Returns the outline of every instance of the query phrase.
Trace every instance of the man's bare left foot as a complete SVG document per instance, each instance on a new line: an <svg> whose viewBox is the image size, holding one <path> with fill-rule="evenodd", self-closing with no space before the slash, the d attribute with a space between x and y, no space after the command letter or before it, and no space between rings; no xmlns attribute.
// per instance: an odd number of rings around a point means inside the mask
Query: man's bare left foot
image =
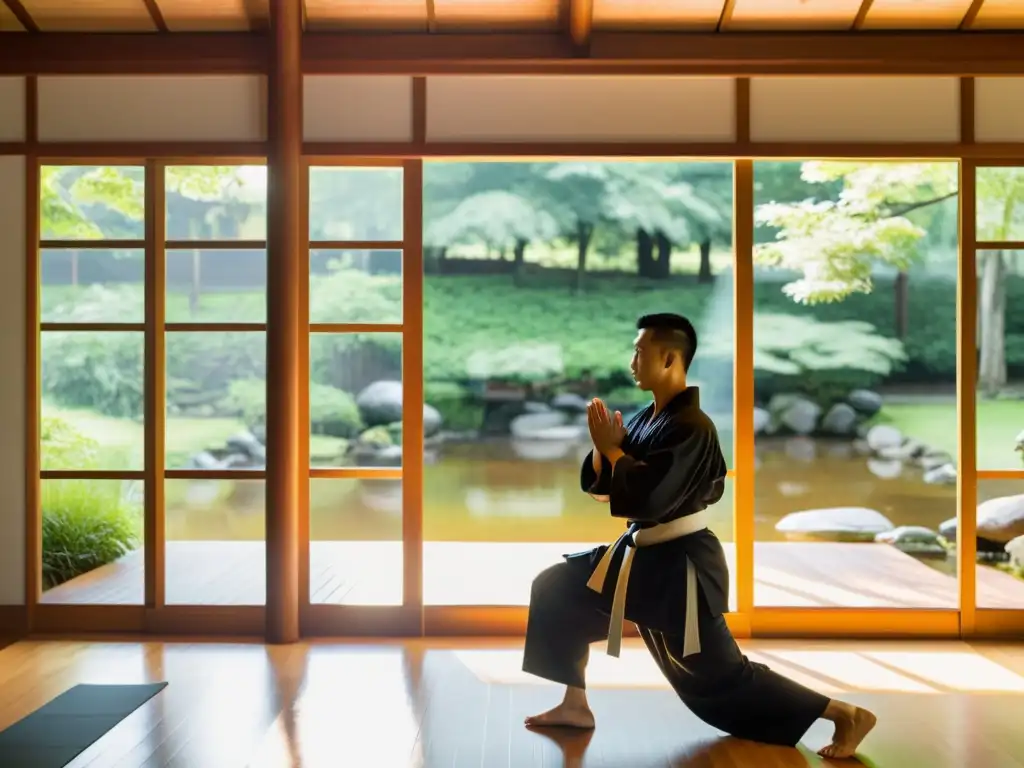
<svg viewBox="0 0 1024 768"><path fill-rule="evenodd" d="M530 728L561 727L583 729L595 729L595 719L592 711L586 706L571 705L564 702L548 711L525 719L525 725Z"/></svg>
<svg viewBox="0 0 1024 768"><path fill-rule="evenodd" d="M863 740L874 727L877 721L876 715L867 710L847 704L843 704L843 715L835 720L835 732L831 743L818 751L818 755L822 757L843 759L854 757L857 749Z"/></svg>

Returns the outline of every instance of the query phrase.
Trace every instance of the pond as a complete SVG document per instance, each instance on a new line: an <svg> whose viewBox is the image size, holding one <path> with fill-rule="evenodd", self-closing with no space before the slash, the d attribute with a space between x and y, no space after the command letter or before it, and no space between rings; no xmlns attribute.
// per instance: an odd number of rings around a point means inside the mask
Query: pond
<svg viewBox="0 0 1024 768"><path fill-rule="evenodd" d="M588 442L521 442L505 437L469 441L444 443L428 453L424 482L424 536L427 541L601 542L614 538L622 529L622 522L608 517L607 510L579 490L579 466L590 447ZM755 519L756 541L784 541L787 537L775 529L779 521L794 511L839 507L866 507L880 512L896 526L923 526L936 531L942 522L956 516L956 485L924 483L920 469L908 465L881 478L876 467L847 441L794 438L758 438ZM169 480L167 506L168 537L172 539L262 539L263 481L199 481ZM310 484L311 535L314 540L396 540L401 537L401 481L382 481L317 479ZM732 480L722 501L710 510L713 528L724 541L732 540ZM730 435L722 434L727 453L731 453Z"/></svg>

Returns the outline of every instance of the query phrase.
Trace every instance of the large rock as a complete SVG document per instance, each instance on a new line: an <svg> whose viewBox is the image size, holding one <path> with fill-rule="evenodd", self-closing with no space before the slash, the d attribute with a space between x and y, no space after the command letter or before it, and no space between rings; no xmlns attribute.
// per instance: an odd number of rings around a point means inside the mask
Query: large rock
<svg viewBox="0 0 1024 768"><path fill-rule="evenodd" d="M946 464L953 465L953 459L947 452L939 451L929 451L917 459L917 462L925 472L934 470Z"/></svg>
<svg viewBox="0 0 1024 768"><path fill-rule="evenodd" d="M942 544L937 533L930 529L920 526L901 526L892 530L876 534L875 542L890 544L904 553L917 557L930 558L946 558L947 550Z"/></svg>
<svg viewBox="0 0 1024 768"><path fill-rule="evenodd" d="M370 384L357 395L356 402L363 420L367 427L383 426L402 421L403 399L403 390L401 381L382 380ZM431 437L439 431L443 422L441 414L432 406L424 404L423 408L424 432L426 437Z"/></svg>
<svg viewBox="0 0 1024 768"><path fill-rule="evenodd" d="M978 533L976 539L976 549L979 555L990 557L1003 555L1007 552L1006 541L993 540L988 538L981 530L981 509L979 505L978 514ZM956 543L958 534L958 518L950 518L939 525L939 534L951 543Z"/></svg>
<svg viewBox="0 0 1024 768"><path fill-rule="evenodd" d="M869 390L861 389L851 391L847 398L848 403L859 413L868 418L872 417L881 410L883 403L882 397L877 393Z"/></svg>
<svg viewBox="0 0 1024 768"><path fill-rule="evenodd" d="M896 448L904 444L904 437L902 433L898 428L888 425L881 424L870 427L866 435L867 442L871 449L876 453L888 448Z"/></svg>
<svg viewBox="0 0 1024 768"><path fill-rule="evenodd" d="M356 403L365 424L369 427L387 424L402 420L403 387L400 381L381 380L370 384L359 393L356 398Z"/></svg>
<svg viewBox="0 0 1024 768"><path fill-rule="evenodd" d="M266 456L265 447L252 432L243 432L228 439L226 445L228 450L232 453L243 454L258 462L265 462Z"/></svg>
<svg viewBox="0 0 1024 768"><path fill-rule="evenodd" d="M957 471L955 466L949 463L940 466L934 469L926 471L923 476L923 481L928 484L933 485L954 485L957 481Z"/></svg>
<svg viewBox="0 0 1024 768"><path fill-rule="evenodd" d="M755 407L753 416L754 430L755 435L760 434L768 430L772 420L771 414L766 409Z"/></svg>
<svg viewBox="0 0 1024 768"><path fill-rule="evenodd" d="M1024 569L1024 536L1018 536L1005 545L1005 549L1010 557L1011 564L1018 568Z"/></svg>
<svg viewBox="0 0 1024 768"><path fill-rule="evenodd" d="M924 454L927 449L923 444L912 439L908 439L899 446L888 445L881 448L877 451L879 457L886 459L893 459L901 461L908 461Z"/></svg>
<svg viewBox="0 0 1024 768"><path fill-rule="evenodd" d="M1024 494L987 500L977 507L977 535L992 542L1007 543L1020 536L1024 536Z"/></svg>
<svg viewBox="0 0 1024 768"><path fill-rule="evenodd" d="M886 517L876 510L860 507L835 507L794 512L786 516L776 524L776 530L793 540L862 541L874 541L878 534L892 530L894 526Z"/></svg>
<svg viewBox="0 0 1024 768"><path fill-rule="evenodd" d="M858 418L857 413L852 406L846 403L835 403L828 411L822 420L821 429L826 433L839 436L850 436L855 434Z"/></svg>
<svg viewBox="0 0 1024 768"><path fill-rule="evenodd" d="M569 419L564 413L554 411L546 413L526 414L517 417L511 422L510 429L513 437L520 440L546 440L569 441L580 439L586 434L587 428L581 424L569 423Z"/></svg>
<svg viewBox="0 0 1024 768"><path fill-rule="evenodd" d="M779 420L784 427L799 435L811 435L815 430L822 412L821 406L807 398L797 397L779 413Z"/></svg>
<svg viewBox="0 0 1024 768"><path fill-rule="evenodd" d="M428 404L424 404L423 411L423 418L424 436L428 438L437 434L440 430L443 424L443 418L438 410Z"/></svg>
<svg viewBox="0 0 1024 768"><path fill-rule="evenodd" d="M949 542L951 543L955 543L957 539L958 520L954 517L943 522L939 525L939 534Z"/></svg>

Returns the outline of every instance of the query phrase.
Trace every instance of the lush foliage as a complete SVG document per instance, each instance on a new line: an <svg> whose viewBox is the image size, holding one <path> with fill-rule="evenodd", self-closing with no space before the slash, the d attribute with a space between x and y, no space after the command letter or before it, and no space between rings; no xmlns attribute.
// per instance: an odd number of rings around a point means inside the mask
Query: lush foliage
<svg viewBox="0 0 1024 768"><path fill-rule="evenodd" d="M41 495L42 521L43 581L46 589L116 560L136 548L140 541L142 518L138 506L121 497L121 481L63 480L48 480L43 482ZM95 466L98 443L81 435L67 421L45 416L41 422L41 444L44 466L87 470Z"/></svg>
<svg viewBox="0 0 1024 768"><path fill-rule="evenodd" d="M957 168L955 163L888 163L808 162L802 165L802 178L811 184L843 182L837 199L812 197L798 202L763 202L756 210L757 223L777 228L777 241L758 246L755 257L760 264L799 272L801 276L785 285L783 291L798 302L840 301L855 292L868 294L872 289L872 274L877 262L905 270L920 256L917 246L927 231L910 218L913 211L953 197L957 190Z"/></svg>
<svg viewBox="0 0 1024 768"><path fill-rule="evenodd" d="M142 523L140 510L121 498L119 481L58 480L44 482L42 489L42 575L44 588L50 588L116 560L135 549L139 545Z"/></svg>

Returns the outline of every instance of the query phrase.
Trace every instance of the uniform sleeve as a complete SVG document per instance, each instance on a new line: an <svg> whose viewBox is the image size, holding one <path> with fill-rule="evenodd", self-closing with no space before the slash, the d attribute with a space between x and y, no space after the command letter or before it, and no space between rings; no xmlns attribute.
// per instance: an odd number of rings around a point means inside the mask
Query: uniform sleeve
<svg viewBox="0 0 1024 768"><path fill-rule="evenodd" d="M601 455L601 474L594 473L592 462L593 450L583 460L581 471L581 489L585 492L595 495L606 496L610 493L612 474L610 462Z"/></svg>
<svg viewBox="0 0 1024 768"><path fill-rule="evenodd" d="M714 429L690 429L668 441L666 447L654 450L641 462L627 455L620 458L615 464L608 493L610 497L610 513L614 517L643 521L659 521L677 510L689 507L704 508L718 492L719 499L725 483L716 490L716 483L720 483L726 474L725 462Z"/></svg>

